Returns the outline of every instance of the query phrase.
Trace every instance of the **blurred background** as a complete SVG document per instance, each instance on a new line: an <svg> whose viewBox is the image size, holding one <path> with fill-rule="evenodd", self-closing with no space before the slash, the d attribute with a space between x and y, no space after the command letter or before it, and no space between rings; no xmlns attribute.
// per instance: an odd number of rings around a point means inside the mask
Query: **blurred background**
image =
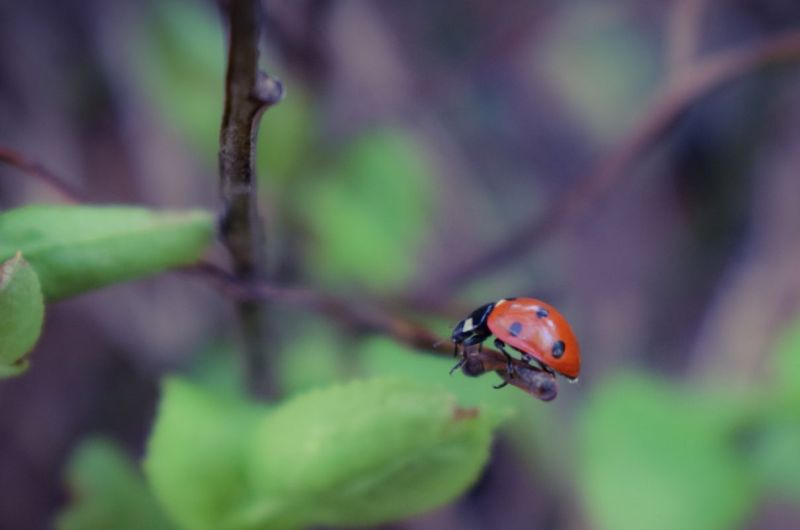
<svg viewBox="0 0 800 530"><path fill-rule="evenodd" d="M286 100L263 115L258 162L270 281L333 293L355 304L371 304L426 326L444 338L469 309L504 296L545 298L568 316L583 346L581 382L561 384L558 400L543 404L515 389L493 390L496 376L473 379L447 374L453 360L419 352L289 304L268 304L272 359L285 395L364 374L396 373L449 386L464 401L516 408L497 439L491 463L476 486L454 504L385 529L795 529L800 527L800 66L800 5L788 0L674 1L267 1L262 64L288 88ZM223 92L225 38L217 4L207 0L31 0L0 3L0 144L26 154L84 191L92 202L135 203L161 207L218 207L216 161ZM234 320L230 302L197 277L173 273L53 305L28 375L0 384L0 529L47 529L77 494L70 485L70 463L77 448L93 436L108 438L133 459L141 458L165 372L185 371L225 392L239 385ZM60 200L58 195L7 166L0 166L0 208Z"/></svg>

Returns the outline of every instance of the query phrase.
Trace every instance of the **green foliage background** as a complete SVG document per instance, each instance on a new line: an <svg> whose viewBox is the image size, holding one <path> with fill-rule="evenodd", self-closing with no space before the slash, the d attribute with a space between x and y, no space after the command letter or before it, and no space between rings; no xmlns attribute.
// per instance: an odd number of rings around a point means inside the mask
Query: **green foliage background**
<svg viewBox="0 0 800 530"><path fill-rule="evenodd" d="M745 527L766 498L798 506L800 494L800 321L784 327L773 350L763 353L764 376L754 381L721 381L659 376L643 368L614 366L599 375L588 374L577 388L562 383L558 404L543 404L515 391L494 391L492 375L477 380L447 373L454 361L420 354L384 337L360 337L321 316L276 304L271 309L275 369L286 398L268 406L243 397L231 335L211 330L178 377L166 377L145 454L136 459L115 441L90 437L76 447L64 476L72 497L56 521L59 529L241 529L371 525L413 517L459 499L480 479L498 435L510 443L520 471L578 510L591 527L603 530L720 530ZM448 196L430 150L407 125L392 122L349 130L332 140L324 135L325 102L296 79L286 78L288 98L267 113L258 142L258 168L263 202L271 205L269 256L288 256L293 275L309 285L342 294L402 295L416 282L432 251L430 231L438 227ZM138 207L30 205L0 214L0 375L18 375L19 362L37 342L44 316L44 304L194 263L213 250L214 213L201 210L168 212ZM216 13L188 1L154 2L131 44L140 89L209 174L214 173L223 78L224 40ZM658 63L649 34L615 17L595 19L595 8L587 5L561 21L558 36L545 41L536 62L575 112L585 116L588 136L599 145L615 140L619 115L644 106L656 79ZM470 301L492 299L535 275L563 288L564 271L541 260L524 260L508 274L490 277L465 291ZM470 235L478 246L522 210L538 210L537 190L522 184L496 210L454 206L481 221ZM452 323L421 315L423 323L445 335ZM548 258L567 252L558 246L543 251Z"/></svg>

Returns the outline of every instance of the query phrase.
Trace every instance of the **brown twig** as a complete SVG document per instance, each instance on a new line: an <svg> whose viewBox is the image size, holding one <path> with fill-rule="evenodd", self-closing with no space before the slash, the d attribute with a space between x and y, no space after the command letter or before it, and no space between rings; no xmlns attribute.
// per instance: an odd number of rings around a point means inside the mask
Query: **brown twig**
<svg viewBox="0 0 800 530"><path fill-rule="evenodd" d="M16 168L22 172L34 178L56 192L66 201L72 203L79 203L85 200L83 193L79 191L73 186L38 162L8 147L0 146L0 161Z"/></svg>
<svg viewBox="0 0 800 530"><path fill-rule="evenodd" d="M294 288L271 285L262 281L242 282L234 275L212 264L202 263L195 266L181 269L185 272L202 276L229 297L248 303L279 302L293 304L324 315L350 329L360 333L384 335L416 350L441 356L450 356L454 353L452 343L418 324L386 313L377 308L368 306L362 302L352 303L325 293L303 288ZM558 387L553 375L518 359L512 359L513 375L508 372L508 360L501 352L486 348L479 351L464 352L465 360L462 366L462 373L474 377L490 372L495 372L506 382L544 401L549 401L557 397Z"/></svg>
<svg viewBox="0 0 800 530"><path fill-rule="evenodd" d="M715 89L727 82L770 64L800 59L800 31L794 31L768 40L760 44L728 52L721 52L690 66L684 67L680 75L666 87L619 145L560 198L542 215L524 223L497 244L490 247L439 279L435 290L429 290L437 297L471 281L479 276L496 270L525 253L530 252L560 231L568 222L578 219L610 189L624 177L626 173L692 104ZM423 295L418 297L421 302L429 303L431 296Z"/></svg>
<svg viewBox="0 0 800 530"><path fill-rule="evenodd" d="M669 75L674 76L678 74L685 68L691 66L699 46L703 16L705 13L707 0L674 0L668 27L666 49Z"/></svg>
<svg viewBox="0 0 800 530"><path fill-rule="evenodd" d="M222 3L227 15L229 39L227 61L225 105L220 135L219 169L223 209L220 221L221 237L230 254L237 279L250 280L259 277L263 255L263 233L258 212L255 173L255 145L260 117L264 110L281 99L283 92L281 84L258 70L258 49L262 13L260 0L229 0ZM246 359L246 372L249 386L254 393L266 396L275 395L277 391L274 380L268 366L264 344L263 306L242 300L237 307L245 343Z"/></svg>

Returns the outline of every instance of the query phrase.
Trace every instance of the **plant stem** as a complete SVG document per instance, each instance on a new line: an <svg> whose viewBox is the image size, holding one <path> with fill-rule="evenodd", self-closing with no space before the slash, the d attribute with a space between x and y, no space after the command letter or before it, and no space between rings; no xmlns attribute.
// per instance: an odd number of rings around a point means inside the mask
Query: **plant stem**
<svg viewBox="0 0 800 530"><path fill-rule="evenodd" d="M48 169L40 163L11 148L0 146L0 162L5 163L36 179L56 192L65 200L72 203L80 203L85 201L84 194L65 180Z"/></svg>
<svg viewBox="0 0 800 530"><path fill-rule="evenodd" d="M481 250L472 259L467 259L437 280L435 288L428 286L413 299L417 304L432 307L446 293L451 293L480 277L494 272L548 241L568 224L583 215L625 177L628 172L692 105L722 85L765 66L800 60L800 31L791 31L756 44L716 53L681 68L680 74L674 79L669 80L631 130L609 154L598 162L557 200L550 201L550 208L510 231L500 241Z"/></svg>
<svg viewBox="0 0 800 530"><path fill-rule="evenodd" d="M430 330L416 323L385 312L378 308L361 303L357 304L313 289L278 286L259 281L245 283L238 280L236 276L210 263L202 263L182 269L185 273L196 274L207 279L226 295L237 300L255 302L274 301L301 307L325 316L348 329L359 333L383 335L420 352L453 358L453 345L450 340L441 338ZM460 367L464 374L475 377L494 371L502 380L543 401L554 400L558 392L558 385L553 375L519 359L512 359L513 374L508 371L508 360L503 353L489 348L461 353L464 362Z"/></svg>
<svg viewBox="0 0 800 530"><path fill-rule="evenodd" d="M258 70L258 48L262 16L261 3L257 0L228 0L222 4L227 16L229 41L227 59L225 107L221 126L219 159L220 187L223 204L220 226L222 240L230 254L236 277L242 280L253 280L261 275L264 250L264 237L258 210L255 171L255 146L260 118L263 111L280 100L283 94L282 84ZM256 395L268 397L277 395L277 388L269 365L265 347L264 306L250 301L241 301L236 305L244 342L246 376L249 389Z"/></svg>

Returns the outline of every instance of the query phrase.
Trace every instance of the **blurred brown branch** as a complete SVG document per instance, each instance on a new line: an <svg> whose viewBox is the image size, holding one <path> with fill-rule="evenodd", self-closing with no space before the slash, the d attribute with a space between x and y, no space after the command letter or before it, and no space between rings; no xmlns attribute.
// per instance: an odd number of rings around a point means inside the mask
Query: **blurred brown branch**
<svg viewBox="0 0 800 530"><path fill-rule="evenodd" d="M449 293L480 276L497 270L525 253L532 251L555 235L569 223L578 219L624 177L634 164L641 159L678 118L698 100L725 83L770 64L800 59L800 31L793 31L758 44L717 54L682 68L676 77L668 82L627 136L610 152L558 199L549 202L552 206L544 212L512 231L498 243L483 250L472 259L453 269L437 282L435 288L419 295L418 301L429 305L432 299L439 299L443 293Z"/></svg>
<svg viewBox="0 0 800 530"><path fill-rule="evenodd" d="M674 77L682 70L691 65L698 50L701 32L702 19L706 9L707 0L674 0L668 27L667 40L667 62L669 75Z"/></svg>
<svg viewBox="0 0 800 530"><path fill-rule="evenodd" d="M65 180L48 169L38 162L8 147L0 146L0 161L16 168L29 176L34 178L59 194L65 201L73 203L79 203L85 200L83 193L79 191Z"/></svg>
<svg viewBox="0 0 800 530"><path fill-rule="evenodd" d="M203 263L182 270L188 273L198 275L208 280L224 294L239 301L248 303L279 302L293 304L321 314L358 333L384 335L416 350L442 356L453 355L452 343L418 324L395 316L362 302L355 303L321 292L306 288L294 288L274 285L261 281L242 281L229 272L209 263ZM475 377L493 371L506 382L544 401L550 401L556 397L558 389L555 376L518 359L512 359L514 375L508 374L508 360L501 352L485 348L480 351L466 352L462 371L467 375Z"/></svg>
<svg viewBox="0 0 800 530"><path fill-rule="evenodd" d="M225 105L220 134L219 168L220 174L220 187L223 204L220 226L222 239L231 256L236 278L251 280L259 276L264 245L257 201L254 147L262 111L282 99L283 91L281 84L258 70L258 48L262 18L262 8L259 0L228 0L222 4L228 20L229 40L227 61ZM240 300L237 309L242 327L246 353L246 373L251 391L260 395L275 395L277 390L268 366L264 345L263 307L246 300Z"/></svg>

